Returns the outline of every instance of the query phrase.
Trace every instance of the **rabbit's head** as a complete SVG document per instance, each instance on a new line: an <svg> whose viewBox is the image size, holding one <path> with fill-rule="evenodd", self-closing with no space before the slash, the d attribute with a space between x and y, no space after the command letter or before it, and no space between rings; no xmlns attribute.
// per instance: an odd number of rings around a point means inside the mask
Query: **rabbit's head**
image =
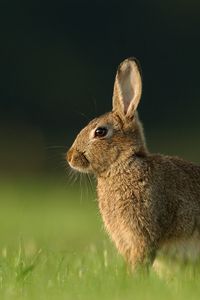
<svg viewBox="0 0 200 300"><path fill-rule="evenodd" d="M133 57L125 60L119 65L115 79L113 97L113 107L112 111L92 120L78 135L67 154L67 160L71 167L81 172L91 172L100 175L116 165L123 164L128 159L134 156L145 156L147 152L143 134L142 126L139 120L138 115L136 110L141 97L142 87L142 81L138 62Z"/></svg>

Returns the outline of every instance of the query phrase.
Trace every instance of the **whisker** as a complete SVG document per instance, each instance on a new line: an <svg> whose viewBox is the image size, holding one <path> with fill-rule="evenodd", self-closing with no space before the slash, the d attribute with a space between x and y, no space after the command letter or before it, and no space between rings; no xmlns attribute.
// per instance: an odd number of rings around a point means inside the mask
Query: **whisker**
<svg viewBox="0 0 200 300"><path fill-rule="evenodd" d="M96 190L90 176L90 175L89 173L88 178L89 183L92 196L93 198L96 193Z"/></svg>
<svg viewBox="0 0 200 300"><path fill-rule="evenodd" d="M95 194L94 190L94 186L91 178L89 174L87 173L81 173L73 169L67 164L66 164L65 168L66 168L67 182L70 186L73 186L77 181L78 179L78 182L80 190L80 202L82 202L84 198L89 199L91 195L93 195Z"/></svg>
<svg viewBox="0 0 200 300"><path fill-rule="evenodd" d="M65 146L60 146L55 145L51 146L46 146L45 149L51 149L49 150L54 149L62 149L67 147Z"/></svg>
<svg viewBox="0 0 200 300"><path fill-rule="evenodd" d="M94 109L94 113L96 116L97 112L97 102L95 97L92 97Z"/></svg>
<svg viewBox="0 0 200 300"><path fill-rule="evenodd" d="M88 181L92 192L94 192L94 186L91 179L90 174L87 174Z"/></svg>
<svg viewBox="0 0 200 300"><path fill-rule="evenodd" d="M89 117L84 113L77 110L74 110L74 112L83 117L88 121L89 121Z"/></svg>
<svg viewBox="0 0 200 300"><path fill-rule="evenodd" d="M80 194L81 192L80 198L80 202L84 201L83 200L83 196L82 183L82 173L80 173L79 181L80 187Z"/></svg>
<svg viewBox="0 0 200 300"><path fill-rule="evenodd" d="M66 164L66 168L67 182L69 185L73 185L77 180L77 176L78 176L77 172L69 167L70 166Z"/></svg>
<svg viewBox="0 0 200 300"><path fill-rule="evenodd" d="M86 190L87 194L86 195L88 200L89 196L89 189L87 177L88 174L87 173L85 177L84 175L84 186L86 186Z"/></svg>

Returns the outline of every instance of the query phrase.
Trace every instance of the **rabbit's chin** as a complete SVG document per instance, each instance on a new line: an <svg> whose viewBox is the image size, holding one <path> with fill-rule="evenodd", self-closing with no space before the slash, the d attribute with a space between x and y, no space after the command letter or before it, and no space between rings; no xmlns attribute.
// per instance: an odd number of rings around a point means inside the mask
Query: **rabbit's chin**
<svg viewBox="0 0 200 300"><path fill-rule="evenodd" d="M91 171L90 167L87 167L75 166L69 162L68 162L70 167L74 170L79 172L82 173L91 173Z"/></svg>

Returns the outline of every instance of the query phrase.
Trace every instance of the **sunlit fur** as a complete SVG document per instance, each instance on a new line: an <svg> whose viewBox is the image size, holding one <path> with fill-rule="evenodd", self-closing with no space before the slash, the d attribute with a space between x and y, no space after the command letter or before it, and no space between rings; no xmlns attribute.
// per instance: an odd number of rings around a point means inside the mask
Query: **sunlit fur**
<svg viewBox="0 0 200 300"><path fill-rule="evenodd" d="M115 88L115 107L113 111L93 120L79 133L67 155L68 161L71 167L82 172L90 172L95 174L97 178L97 188L99 207L107 231L115 243L118 250L127 260L133 269L140 265L150 266L154 261L159 250L170 249L178 245L185 247L194 239L196 248L200 251L199 235L200 229L200 166L185 161L180 158L154 154L150 154L145 143L142 127L136 111L137 106L134 102L138 95L130 101L129 116L124 113L122 93L118 94ZM112 136L101 138L96 138L90 134L96 127L109 125L112 130ZM128 62L130 68L138 68L131 58ZM130 82L132 90L138 82L137 78ZM118 72L116 76L117 83L120 87Z"/></svg>

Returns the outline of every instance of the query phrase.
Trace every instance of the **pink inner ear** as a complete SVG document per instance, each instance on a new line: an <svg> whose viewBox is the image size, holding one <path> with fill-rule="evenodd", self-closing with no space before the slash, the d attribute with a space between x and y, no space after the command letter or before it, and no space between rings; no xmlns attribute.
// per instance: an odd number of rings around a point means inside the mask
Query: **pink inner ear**
<svg viewBox="0 0 200 300"><path fill-rule="evenodd" d="M122 81L121 90L122 94L122 98L124 109L124 113L126 114L129 108L130 104L134 97L134 90L131 84L132 76L128 74L128 76L125 76L124 80Z"/></svg>
<svg viewBox="0 0 200 300"><path fill-rule="evenodd" d="M117 110L122 114L131 117L134 113L135 109L136 110L139 103L141 97L142 87L142 83L140 73L138 69L137 64L133 61L129 60L125 60L119 67L117 73L114 87L113 102L113 110Z"/></svg>

